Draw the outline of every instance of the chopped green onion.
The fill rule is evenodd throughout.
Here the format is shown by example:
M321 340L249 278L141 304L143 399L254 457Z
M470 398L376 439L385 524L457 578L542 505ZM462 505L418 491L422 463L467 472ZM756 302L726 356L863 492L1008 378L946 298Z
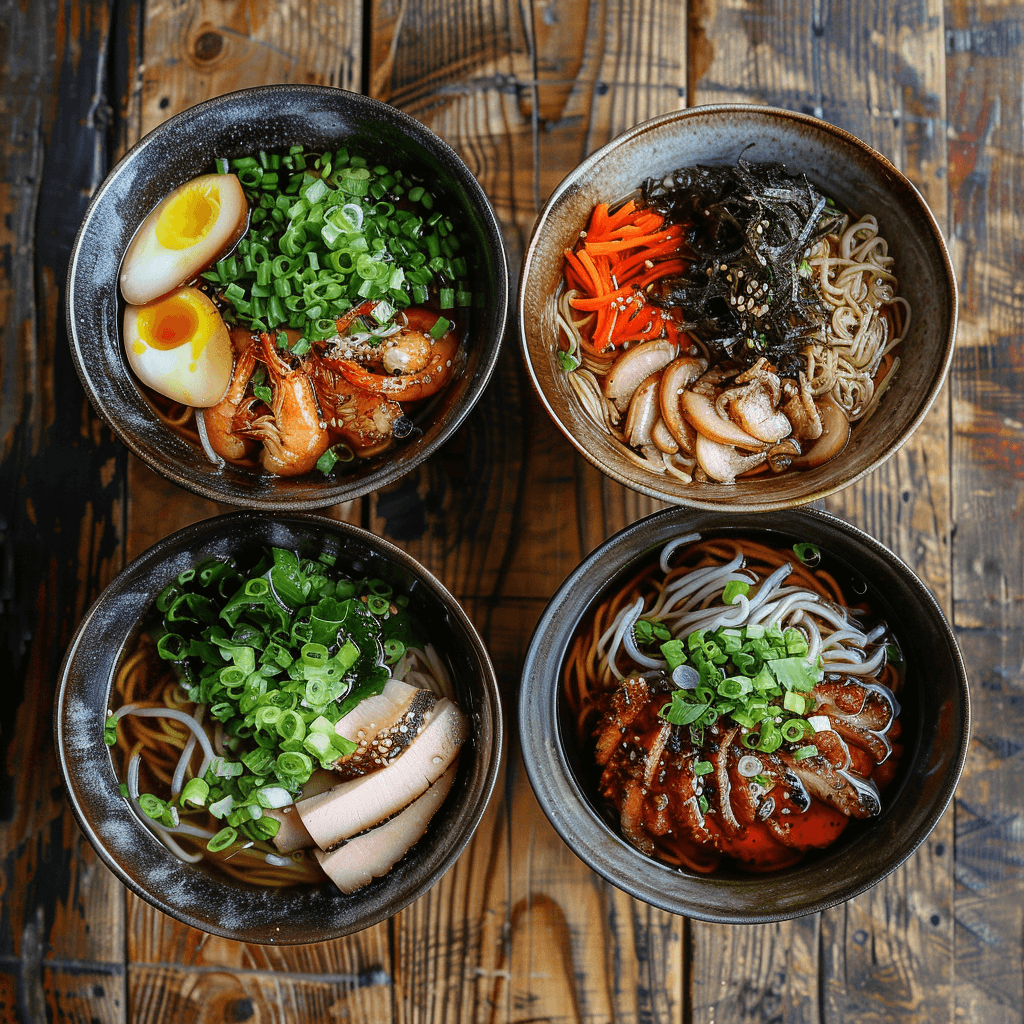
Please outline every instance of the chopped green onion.
M207 843L207 849L211 852L219 852L229 847L236 841L238 833L234 827L228 826L217 832Z
M734 604L737 596L741 595L746 596L750 591L750 584L744 581L735 580L731 580L725 586L722 599L725 604L730 605Z
M817 545L807 542L799 542L793 545L793 550L802 563L812 566L818 564L821 558L820 551Z
M783 738L786 742L795 743L799 742L808 734L813 734L814 730L812 726L804 719L793 718L782 724L781 731Z

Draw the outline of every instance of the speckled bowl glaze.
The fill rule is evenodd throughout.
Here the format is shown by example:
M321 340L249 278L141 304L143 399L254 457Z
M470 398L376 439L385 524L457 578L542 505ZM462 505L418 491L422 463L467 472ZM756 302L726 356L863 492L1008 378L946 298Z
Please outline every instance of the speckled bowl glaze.
M69 800L82 829L105 863L125 885L162 911L195 928L241 941L286 944L318 942L353 932L386 919L426 892L448 870L470 839L484 811L496 780L502 747L502 717L495 674L486 649L464 611L437 579L401 550L357 527L312 515L239 512L193 525L159 542L122 571L97 600L81 624L64 658L55 713L56 748ZM121 798L108 747L103 742L103 726L116 667L157 595L170 580L205 557L237 554L266 545L334 552L339 567L388 580L398 593L406 593L449 663L458 702L471 721L471 737L461 750L456 783L422 839L389 873L348 896L329 885L270 890L232 881L215 871L178 860L153 835Z
M527 773L542 808L567 845L590 867L625 892L664 910L722 924L772 922L814 913L856 896L896 869L925 841L951 800L967 755L970 720L968 680L955 638L934 598L914 573L889 550L851 525L815 509L732 515L675 508L655 513L613 536L582 562L564 582L540 618L526 656L519 699L520 738ZM673 868L637 851L620 836L615 819L600 806L592 766L579 746L562 688L563 663L579 624L596 600L616 582L636 573L670 539L694 532L704 535L739 534L788 547L798 540L815 544L865 583L874 610L890 624L908 664L907 678L900 697L903 753L895 780L882 794L883 811L877 818L852 823L830 848L812 853L796 866L768 874L746 874L724 870L708 875Z
M450 147L419 121L384 103L340 89L315 86L281 85L248 89L215 98L176 115L148 134L116 165L91 202L73 248L67 283L67 328L76 367L91 403L124 443L149 466L177 484L211 500L267 510L317 509L367 494L401 477L442 445L465 419L487 384L496 362L506 322L508 299L507 265L500 232L490 203L473 175ZM418 438L325 479L317 471L291 480L211 464L201 450L190 445L158 420L129 369L121 340L122 302L118 286L119 265L127 246L145 216L177 185L212 169L215 156L233 157L300 144L316 150L343 144L425 176L469 233L480 257L473 287L486 298L469 313L467 363L438 398Z
M629 130L589 157L554 190L537 223L523 263L518 305L521 346L536 391L555 424L591 463L620 483L661 500L694 507L730 510L787 508L814 501L851 484L882 463L902 445L921 422L943 384L953 353L957 315L957 286L941 232L920 193L889 161L846 131L812 117L780 109L741 105L695 107L657 117ZM622 448L583 411L557 361L556 293L560 285L564 249L575 243L595 204L628 195L647 177L661 177L679 167L698 164L733 165L741 154L751 162L783 162L791 173L803 173L841 205L858 213L874 213L895 259L901 293L911 304L912 320L909 335L899 347L901 365L895 381L868 422L855 427L851 441L841 455L816 469L725 484L710 482L689 484L641 469L623 453Z

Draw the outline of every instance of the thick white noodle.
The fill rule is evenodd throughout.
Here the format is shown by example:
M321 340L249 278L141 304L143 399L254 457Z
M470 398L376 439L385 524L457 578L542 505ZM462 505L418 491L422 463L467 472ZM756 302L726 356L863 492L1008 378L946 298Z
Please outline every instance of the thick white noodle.
M197 737L193 731L182 751L172 779L171 788L172 797L178 796L183 787L185 775L197 742ZM205 710L205 705L198 705L194 714L197 723L201 728Z
M808 637L808 650L807 659L809 663L813 665L817 664L818 658L820 654L823 642L822 636L817 624L811 615L804 614L801 621L801 626L805 629L805 633Z
M726 577L737 570L742 565L743 555L739 554L730 562L722 566L714 566L696 570L688 574L665 589L660 600L651 613L661 616L672 610L679 603L704 587L720 581L720 589L724 590Z
M598 640L597 649L600 656L607 657L607 649L610 642L618 631L624 617L628 616L631 611L631 607L622 607L608 627L605 632Z
M870 676L875 674L885 662L886 654L886 647L879 647L871 659L858 661L849 660L849 655L854 652L843 649L834 652L826 651L823 656L826 671L841 671L850 675L861 676ZM846 658L839 658L831 657L832 654L846 655Z
M667 667L667 662L663 659L656 659L643 654L636 645L633 627L639 619L639 613L623 634L622 642L629 656L638 664L649 669L663 669Z
M624 678L616 664L619 649L622 643L622 639L627 629L631 629L636 620L643 610L644 603L643 598L638 598L634 605L629 608L624 615L619 615L619 623L612 640L607 657L608 664L613 674L618 680Z
M751 579L751 574L743 572L730 572L726 576L716 579L690 596L681 610L687 612L706 608L711 598L721 596L729 582L737 581L751 584L756 583L756 579Z
M669 562L675 551L681 546L699 540L701 535L698 533L691 533L669 541L662 549L659 560L659 565L662 573L668 574L670 567Z
M129 714L141 717L156 717L169 718L187 726L198 740L204 751L204 760L198 775L202 777L215 755L213 748L207 735L192 716L176 709L155 707L141 708L136 705L130 704L121 707L111 716L110 721L116 722L125 715Z
M849 627L832 632L823 643L823 649L828 650L846 644L849 640L859 647L863 647L867 645L868 639L864 634L855 628Z
M188 863L196 863L203 859L202 853L191 854L184 850L171 836L168 828L148 817L142 810L139 804L139 774L141 759L141 754L135 754L129 761L127 772L127 785L132 805L140 819L175 856ZM179 830L184 826L178 825Z

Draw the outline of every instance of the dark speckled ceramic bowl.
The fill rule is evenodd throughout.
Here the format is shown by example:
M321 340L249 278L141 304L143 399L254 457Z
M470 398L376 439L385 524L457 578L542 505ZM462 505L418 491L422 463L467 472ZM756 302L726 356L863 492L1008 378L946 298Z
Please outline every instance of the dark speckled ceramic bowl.
M842 129L812 117L779 109L740 105L697 107L664 115L635 126L589 157L554 190L539 218L524 259L519 292L519 325L522 348L535 389L555 424L591 463L620 483L664 501L696 507L736 511L793 507L821 498L853 483L895 453L921 422L942 386L952 358L957 318L957 290L950 260L938 225L918 191L888 160ZM875 214L895 260L900 292L913 308L909 335L897 350L902 362L895 381L868 422L856 427L851 441L840 455L816 469L726 483L687 483L637 467L619 443L585 413L557 359L556 292L560 285L564 249L573 245L596 203L613 201L632 192L648 177L660 178L678 167L698 164L733 165L741 154L751 162L783 162L791 173L803 173L842 206L859 214Z
M809 510L727 516L676 508L656 513L620 532L595 550L565 581L540 618L526 656L519 701L520 737L528 776L545 813L568 846L589 866L624 891L659 908L703 920L727 923L772 922L817 912L858 895L902 864L930 834L951 799L964 764L969 742L969 693L965 669L954 636L934 598L910 569L890 551L857 529L825 513ZM816 544L847 571L852 585L859 577L875 609L892 627L908 665L900 718L904 748L895 780L882 794L883 812L876 818L852 823L829 849L809 854L799 865L773 873L751 875L723 869L710 875L676 869L642 854L622 838L613 815L601 807L591 757L580 747L562 690L563 661L581 620L603 592L638 571L669 539L691 533L748 535L789 548L797 540Z
M72 251L67 285L67 325L76 367L91 403L121 439L143 462L175 483L211 500L268 510L316 509L367 494L401 477L443 444L464 420L486 386L496 362L506 322L508 298L506 257L495 215L480 185L454 151L424 125L391 106L345 90L315 86L280 85L247 89L210 100L174 116L143 138L114 168L91 202ZM431 409L420 437L326 479L316 471L293 480L216 466L157 419L128 367L121 339L122 302L118 286L119 265L128 244L144 217L176 186L213 168L213 159L277 150L295 143L317 150L344 144L426 177L469 233L480 257L473 288L484 296L484 303L471 309L468 326L468 360Z
M81 827L105 863L123 883L160 910L193 927L241 941L285 944L317 942L350 933L387 919L428 890L448 870L473 835L495 784L502 747L502 718L496 679L487 651L465 613L438 580L402 551L358 528L314 515L238 513L195 524L159 542L127 567L102 594L80 625L64 659L55 714L56 747L70 802ZM229 880L217 871L181 862L160 843L123 800L102 731L114 673L142 618L161 589L179 573L206 557L238 554L267 544L335 553L339 567L388 580L398 593L406 593L451 668L456 700L470 720L471 737L462 747L455 786L418 843L387 875L346 896L330 885L270 890Z

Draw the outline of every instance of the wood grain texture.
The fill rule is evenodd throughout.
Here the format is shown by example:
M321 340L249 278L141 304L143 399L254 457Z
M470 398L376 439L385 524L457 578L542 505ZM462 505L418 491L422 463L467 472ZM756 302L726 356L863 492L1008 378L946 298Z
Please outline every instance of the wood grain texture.
M465 604L491 650L502 683L511 735L501 805L491 808L477 838L457 866L420 904L400 915L397 1005L400 1020L672 1020L682 1008L683 921L634 903L602 882L567 850L538 807L519 761L513 712L520 668L530 632L547 599L590 546L653 508L653 502L597 480L552 425L525 382L515 337L509 337L492 385L459 435L425 467L375 498L370 523L431 567ZM673 3L622 3L452 4L426 1L416 4L375 3L371 52L392 55L392 75L372 78L377 94L418 117L453 145L484 187L501 221L514 279L542 199L581 158L636 121L679 105L685 84L685 10ZM428 984L445 949L426 946L418 924L424 902L461 909L466 875L489 881L480 891L482 931L468 950L455 941L458 969L440 994ZM461 925L455 909L443 927L459 937Z
M118 50L130 33L114 16L112 2L0 3L0 135L6 142L0 170L0 663L5 692L0 717L0 997L4 1018L35 1022L67 1016L109 1022L124 1021L123 910L120 888L83 838L64 799L53 746L51 717L61 656L86 608L119 567L124 491L124 455L85 402L64 334L64 276L73 238L90 196L106 172L120 132L115 112L123 108L123 97L110 95L109 63L126 58Z
M814 114L855 134L901 166L923 193L941 225L947 224L943 11L937 0L911 5L875 3L756 4L741 0L710 0L702 5L701 31L694 36L704 72L694 86L694 102L761 102ZM822 916L822 990L810 1001L798 974L776 974L778 998L803 1020L940 1021L953 1017L952 858L933 853L952 846L952 815L948 813L925 848L905 867L863 896ZM875 536L908 562L948 610L951 600L950 538L949 397L943 392L928 417L905 447L866 479L827 500L824 507ZM719 932L695 926L694 986L714 988L718 981ZM743 1002L743 968L732 973L730 998ZM764 930L762 941L769 950L778 941L775 927ZM763 955L755 942L750 951L759 961ZM782 928L795 933L799 922Z
M146 6L145 60L142 73L142 131L147 131L180 110L217 95L258 84L309 83L358 90L361 72L362 4L321 0L151 0Z
M1024 159L1024 17L1010 0L813 0L371 0L0 0L0 524L0 665L6 685L0 732L0 1021L130 1021L571 1022L726 1024L947 1021L1008 1024L1024 1015L1024 800L1019 783L1024 701L1024 440L1020 194ZM962 292L960 341L950 384L911 443L871 477L825 504L896 550L926 581L953 618L973 681L975 736L955 807L907 866L858 899L817 917L765 927L708 926L651 910L601 881L553 832L524 778L514 714L520 669L532 629L551 593L587 551L658 505L615 484L574 454L529 389L512 332L492 384L464 428L423 467L373 498L326 511L384 534L424 562L457 594L489 645L502 686L508 732L505 773L472 844L438 886L392 921L335 943L278 949L231 942L182 927L126 893L85 842L62 798L49 729L60 654L90 601L124 561L181 526L227 510L179 491L124 452L85 402L63 338L63 284L69 248L90 194L124 146L183 107L235 88L267 82L315 82L371 91L419 117L456 147L494 201L514 274L543 199L583 157L638 120L691 102L763 101L820 115L852 131L894 160L921 189L948 235Z
M1024 317L1021 283L1021 171L1024 166L1024 70L1024 21L1019 4L949 2L945 14L947 82L949 183L953 224L953 256L962 289L960 340L952 378L954 499L953 594L954 621L972 677L975 738L956 802L957 1020L1000 1023L1020 1020L1024 1010L1024 985L1019 967L1024 953L1023 795L1018 783L1024 701L1024 530L1024 407L1021 348Z
M390 1019L390 993L388 975L375 969L359 974L343 974L327 970L304 976L297 968L268 972L243 970L234 965L200 971L183 969L173 964L132 967L129 974L131 996L129 1019L133 1021L217 1022L276 1021L284 1022L385 1021Z

